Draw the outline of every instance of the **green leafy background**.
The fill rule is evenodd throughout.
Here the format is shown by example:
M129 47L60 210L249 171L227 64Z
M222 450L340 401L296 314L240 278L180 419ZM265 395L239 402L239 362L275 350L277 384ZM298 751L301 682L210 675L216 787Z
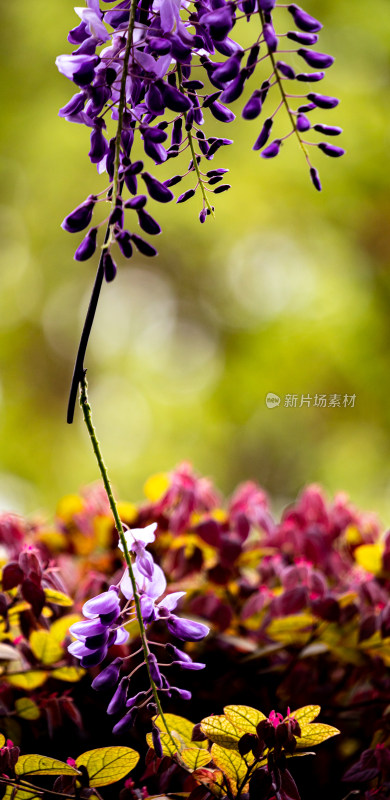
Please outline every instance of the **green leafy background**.
M320 196L312 189L301 153L291 140L275 161L266 162L250 149L260 124L239 119L228 128L236 146L222 150L211 166L231 166L231 191L217 197L217 218L199 226L197 198L175 208L172 204L156 209L164 231L158 243L160 257L152 261L136 255L130 263L121 263L117 280L105 288L88 356L91 401L105 457L121 497L136 499L148 473L172 468L181 459L191 459L198 470L212 475L225 493L242 479L255 478L271 493L276 509L295 495L306 482L321 481L330 493L343 488L361 506L378 510L385 521L390 509L389 464L390 425L389 202L388 181L390 20L387 0L378 0L372 13L364 0L308 0L303 5L324 22L319 49L337 56L324 84L325 93L341 96L340 109L323 114L323 121L343 125L347 157L339 162L316 153L325 190ZM65 35L77 22L71 0L3 3L1 34L1 158L0 339L1 361L0 438L0 491L2 507L29 512L42 508L53 510L57 497L95 479L97 472L80 418L71 428L65 422L67 396L75 349L97 263L78 264L72 259L76 239L58 227L67 212L104 183L88 160L88 131L57 118L57 109L69 99L73 87L53 66L57 54L71 51ZM280 394L356 393L355 409L265 408L265 394L270 391ZM164 178L176 172L175 160L158 170ZM214 133L224 127L211 120Z

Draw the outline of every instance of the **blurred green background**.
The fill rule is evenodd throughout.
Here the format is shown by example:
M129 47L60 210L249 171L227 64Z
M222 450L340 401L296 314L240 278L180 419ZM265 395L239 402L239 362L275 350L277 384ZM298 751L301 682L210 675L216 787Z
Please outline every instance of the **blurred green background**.
M325 188L320 196L311 186L302 154L291 139L276 160L265 162L251 148L259 129L259 121L243 122L237 101L237 121L225 127L211 119L208 128L233 137L236 145L219 152L211 166L230 166L231 191L216 198L217 218L198 224L199 198L179 206L161 206L156 209L163 228L157 260L137 256L121 264L116 282L105 286L86 361L95 421L113 482L123 499L139 499L147 475L171 468L182 459L191 460L196 469L213 477L224 493L246 478L256 478L270 493L275 509L295 496L306 482L320 481L329 493L344 489L359 506L379 511L385 525L390 515L390 378L389 89L390 20L388 0L378 0L371 9L365 0L306 0L304 7L324 22L319 49L337 56L322 89L341 98L340 108L317 114L317 120L344 126L345 159L335 160L314 152ZM72 85L54 67L55 55L71 51L65 35L77 23L72 0L2 3L1 98L0 399L0 506L25 513L45 508L51 514L59 497L98 477L79 412L73 427L65 424L67 396L77 344L97 262L76 263L72 258L77 238L60 230L61 219L90 192L104 189L104 179L88 161L88 130L60 119L56 112L72 95ZM284 408L285 394L356 394L355 408ZM282 396L281 406L269 410L264 401L268 391ZM174 159L158 170L163 179L179 171Z

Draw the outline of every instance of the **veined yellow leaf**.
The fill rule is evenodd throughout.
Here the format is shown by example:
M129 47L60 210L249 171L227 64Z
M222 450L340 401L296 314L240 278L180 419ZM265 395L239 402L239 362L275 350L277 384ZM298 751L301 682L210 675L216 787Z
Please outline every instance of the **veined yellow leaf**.
M211 755L208 750L202 749L194 746L190 748L185 748L180 751L179 757L180 761L184 763L186 767L193 771L194 770L207 765L211 760Z
M136 765L139 759L139 754L131 748L120 746L100 748L88 751L79 756L76 760L76 767L84 766L87 770L89 777L89 785L92 787L97 787L109 785L125 777Z
M238 742L242 735L235 725L222 715L215 715L204 718L201 723L201 730L211 741L225 748L237 750L238 748Z
M63 657L63 649L49 631L40 630L38 631L33 631L30 637L30 645L33 652L43 665L51 665Z
M15 775L80 775L79 771L65 762L46 756L36 754L20 755L15 767Z
M313 723L301 726L301 737L296 737L297 749L302 749L319 744L340 733L338 729L328 725L319 723Z
M15 709L18 716L24 719L31 720L37 720L40 716L40 710L36 703L32 699L28 697L18 698L15 702Z
M248 706L242 705L229 705L224 708L224 713L227 718L242 734L246 732L252 733L256 733L256 727L260 721L266 718L264 714L258 710Z
M173 757L178 751L180 754L181 744L179 740L178 742L174 736L173 738L173 742L171 737L167 733L160 732L160 742L162 750L163 755ZM153 743L152 733L146 733L146 740L149 747L153 749L154 748Z
M165 713L164 716L170 732L181 748L186 747L192 747L207 748L207 742L192 742L192 733L194 725L191 721L181 716L169 713ZM168 735L163 720L158 716L153 720L162 733Z
M219 768L228 779L234 793L245 778L247 771L247 765L245 761L238 752L230 749L226 749L217 744L212 744L211 753L214 764Z
M294 718L299 722L301 726L312 722L319 714L321 710L321 707L317 705L307 705L309 706L302 707L290 713L290 717Z

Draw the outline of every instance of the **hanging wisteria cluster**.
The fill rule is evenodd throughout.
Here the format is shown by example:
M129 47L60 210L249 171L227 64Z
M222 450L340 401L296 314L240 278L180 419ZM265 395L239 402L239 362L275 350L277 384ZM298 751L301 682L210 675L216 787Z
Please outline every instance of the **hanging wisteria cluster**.
M145 632L153 622L164 621L173 639L181 642L202 640L208 633L210 628L200 622L179 617L172 612L186 592L174 592L163 597L168 586L163 571L154 561L146 546L154 541L157 524L153 523L145 528L128 530L125 535L128 552L133 554L134 562L132 568L134 584L127 567L119 583L85 603L83 607L83 614L87 619L70 625L70 632L75 639L68 647L69 652L79 660L82 667L97 666L103 662L111 645L127 643L128 635L123 626L137 618L136 607L138 602ZM156 692L164 692L169 698L174 695L187 700L191 698L191 692L171 685L160 666L194 670L204 669L205 664L192 661L190 656L171 642L167 644L152 642L145 636L142 647L136 652L122 658L118 656L102 670L91 684L96 691L116 688L107 709L108 714L123 715L113 728L114 733L120 734L131 729L137 713L145 707L149 717L157 713ZM145 671L145 689L134 692L132 679L142 666ZM156 752L160 750L158 729L153 728ZM161 657L169 658L168 663L160 664ZM123 545L119 542L119 547L123 551Z
M158 252L137 230L153 236L162 230L146 209L148 196L164 204L175 199L171 188L188 176L192 183L175 200L181 204L200 192L202 206L199 215L201 223L214 211L213 196L230 188L224 181L225 168L211 168L209 163L220 148L233 143L231 139L207 134L203 130L206 115L223 123L233 122L235 115L229 106L241 96L249 83L251 93L241 112L245 120L258 119L266 106L268 115L257 129L253 149L267 159L275 157L288 139L295 136L307 162L312 182L317 190L322 189L318 172L311 162L310 153L315 147L331 157L341 156L344 151L327 140L341 134L341 128L319 122L312 123L308 114L318 109L333 109L338 103L337 98L314 91L333 62L332 56L314 50L322 24L295 4L281 5L272 0L123 0L86 0L88 7L75 9L82 22L69 33L68 41L77 47L71 55L60 55L56 61L58 69L78 86L78 91L59 113L68 120L86 125L91 131L89 156L100 172L107 172L109 184L99 195L91 195L64 219L63 228L73 234L90 228L75 253L76 260L85 261L96 251L99 226L106 225L106 232L102 248L102 267L106 281L111 281L116 273L114 242L126 258L131 257L134 246L147 257ZM138 138L142 141L145 156L156 165L186 153L189 163L168 180L160 181L133 151L139 149ZM229 35L237 25L237 39L245 21L250 22L254 36L253 44L245 48ZM107 215L103 221L90 227L97 203L108 203ZM308 141L305 137L313 131L326 141ZM281 132L273 140L271 134L279 127ZM124 186L129 191L130 199L124 197Z

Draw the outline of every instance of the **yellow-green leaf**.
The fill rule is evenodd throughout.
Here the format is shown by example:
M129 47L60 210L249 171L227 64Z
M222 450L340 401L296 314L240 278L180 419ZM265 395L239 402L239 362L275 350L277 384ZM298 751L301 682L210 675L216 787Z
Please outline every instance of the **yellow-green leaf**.
M241 784L245 777L247 772L247 764L237 751L226 749L217 744L212 744L211 753L214 764L218 767L229 780L231 784L233 791L235 791L238 785Z
M206 766L211 760L211 755L207 750L196 747L192 747L190 748L184 748L180 753L180 761L184 762L185 766L191 770L194 770Z
M181 743L173 737L173 742L171 737L165 732L160 732L160 741L163 755L172 757L178 752L180 752L181 747ZM148 733L146 736L147 743L150 748L154 749L152 733Z
M168 726L170 732L178 745L178 749L183 749L183 747L190 747L207 748L207 742L192 742L192 732L195 724L181 716L169 713L165 713L164 718ZM158 716L153 720L161 732L168 736L165 725L162 719Z
M43 630L33 631L30 637L30 646L35 656L40 660L42 664L47 665L52 664L62 658L63 654L63 650L51 633Z
M100 748L88 751L79 756L76 760L77 767L83 766L86 767L89 777L89 785L92 787L98 787L111 784L125 777L136 765L139 759L139 754L131 748L120 746Z
M340 733L338 729L328 725L319 723L313 723L301 726L302 737L296 738L297 744L297 748L301 749L319 744Z
M86 671L85 669L75 666L64 666L54 670L51 673L51 677L60 680L67 682L74 683L78 681L85 675Z
M44 590L46 602L48 602L60 606L64 607L68 607L73 605L73 600L67 595L59 591L55 590L51 588L45 588Z
M74 613L76 614L68 614L58 619L51 624L50 631L52 637L60 644L62 643L68 633L70 625L83 619L82 615Z
M1 749L4 745L6 741L6 740L3 734L0 733L0 747Z
M31 720L37 720L40 716L40 709L34 701L28 697L18 698L15 702L15 709L18 716L24 719Z
M321 710L321 707L317 705L307 705L309 706L302 707L292 712L291 712L290 716L297 720L301 726L312 722L319 714Z
M224 713L227 718L242 734L246 732L252 733L256 733L256 728L260 721L266 718L264 714L258 710L248 706L242 705L229 705L224 708Z
M267 628L267 635L273 640L282 642L286 644L304 644L310 635L315 619L310 613L302 613L295 615L289 615L285 617L272 619Z
M238 750L238 745L237 744L242 735L235 725L222 715L215 715L204 718L201 723L201 730L212 742L225 748Z
M35 754L26 755L20 756L16 764L15 769L16 775L78 775L80 774L78 770L64 762L50 757Z
M4 678L12 685L23 690L32 690L42 685L46 680L48 676L48 673L44 671L32 670L27 670L29 671L12 674L7 674Z

